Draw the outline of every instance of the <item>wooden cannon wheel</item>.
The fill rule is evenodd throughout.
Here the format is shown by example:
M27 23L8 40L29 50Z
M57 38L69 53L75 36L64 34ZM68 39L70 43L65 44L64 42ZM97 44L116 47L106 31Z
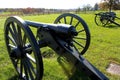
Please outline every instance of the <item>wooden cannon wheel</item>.
M99 26L106 26L107 25L109 21L107 15L105 13L101 12L97 14L96 14L94 19L95 23Z
M72 43L73 41L73 46L76 48L79 53L83 55L87 50L90 44L90 32L87 25L83 19L76 15L71 13L65 13L61 15L53 22L56 24L68 24L74 26L78 34L78 35L73 38Z
M25 21L18 17L14 16L15 17L10 17L6 20L4 28L5 41L9 55L10 58L14 66L14 67L16 70L20 79L25 80L41 80L43 75L43 64L42 59L39 48L37 44L36 40L32 32L28 26L25 22Z

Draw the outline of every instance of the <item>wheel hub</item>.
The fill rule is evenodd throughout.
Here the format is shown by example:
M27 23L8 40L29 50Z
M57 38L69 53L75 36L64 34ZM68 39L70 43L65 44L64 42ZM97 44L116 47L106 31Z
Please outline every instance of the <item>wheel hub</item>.
M12 49L10 56L17 59L23 58L25 56L24 53L25 53L23 49L19 47L14 47L16 48Z

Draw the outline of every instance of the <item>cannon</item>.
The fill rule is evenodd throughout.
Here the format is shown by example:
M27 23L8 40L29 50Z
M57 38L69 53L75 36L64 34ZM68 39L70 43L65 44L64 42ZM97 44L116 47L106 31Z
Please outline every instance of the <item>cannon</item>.
M23 80L42 80L44 69L43 65L43 61L40 49L47 46L54 50L59 56L57 60L62 64L61 61L63 59L68 62L73 66L80 71L86 73L84 74L92 80L108 80L108 78L101 72L96 68L88 61L83 57L83 55L87 50L90 44L90 32L88 27L84 20L77 15L70 13L65 13L56 18L56 19L53 24L37 22L26 20L24 20L17 16L8 17L5 22L4 29L4 33L5 41L8 53L12 63L14 67L17 72L20 79ZM32 34L34 33L30 30L33 26L36 30L37 28L36 34Z
M105 26L113 23L114 24L118 26L120 26L120 19L116 14L115 12L102 12L95 14L95 20L94 18L95 23L99 26L104 26L105 28Z
M109 5L109 11L107 12L100 12L96 14L95 15L94 22L95 20L96 25L100 26L104 26L105 28L105 26L113 23L114 24L118 26L120 26L120 17L117 16L115 12L112 12L112 7L114 3L113 0L108 0L108 5L109 3L108 7Z

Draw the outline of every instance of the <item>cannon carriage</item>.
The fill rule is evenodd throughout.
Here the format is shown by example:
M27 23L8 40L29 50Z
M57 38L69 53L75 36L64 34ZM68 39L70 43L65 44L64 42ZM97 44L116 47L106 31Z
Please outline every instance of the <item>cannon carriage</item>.
M88 27L84 20L77 15L69 13L65 13L56 18L56 19L53 24L44 23L31 21L21 19L20 17L15 16L7 18L5 23L4 30L5 41L8 53L13 65L17 72L21 80L41 80L43 76L44 72L43 60L41 54L40 48L46 47L47 46L54 50L59 56L65 58L65 60L71 63L72 63L73 66L82 72L84 72L88 78L89 77L92 80L108 80L108 78L96 68L88 61L82 56L87 50L90 44L90 32ZM37 34L33 34L33 33L30 28L31 27L33 27L37 29ZM58 57L58 61L60 60Z

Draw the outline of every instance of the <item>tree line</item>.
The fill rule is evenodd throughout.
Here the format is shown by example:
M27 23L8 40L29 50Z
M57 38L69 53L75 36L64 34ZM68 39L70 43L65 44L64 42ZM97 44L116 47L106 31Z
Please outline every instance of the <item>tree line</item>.
M0 15L6 15L8 14L8 16L11 15L32 15L30 14L34 15L45 14L60 13L73 11L74 13L74 9L66 9L68 10L62 9L52 9L38 8L33 8L27 7L29 8L0 8ZM5 13L6 14L4 14L4 13Z
M100 3L96 3L93 7L89 4L88 4L84 6L82 7L84 8L80 8L76 9L77 12L84 11L89 11L102 10L111 10L109 9L116 10L120 10L120 0L101 0L101 2Z
M99 8L103 10L107 9L111 9L110 8L114 10L120 10L120 0L101 0L103 1L99 4Z

